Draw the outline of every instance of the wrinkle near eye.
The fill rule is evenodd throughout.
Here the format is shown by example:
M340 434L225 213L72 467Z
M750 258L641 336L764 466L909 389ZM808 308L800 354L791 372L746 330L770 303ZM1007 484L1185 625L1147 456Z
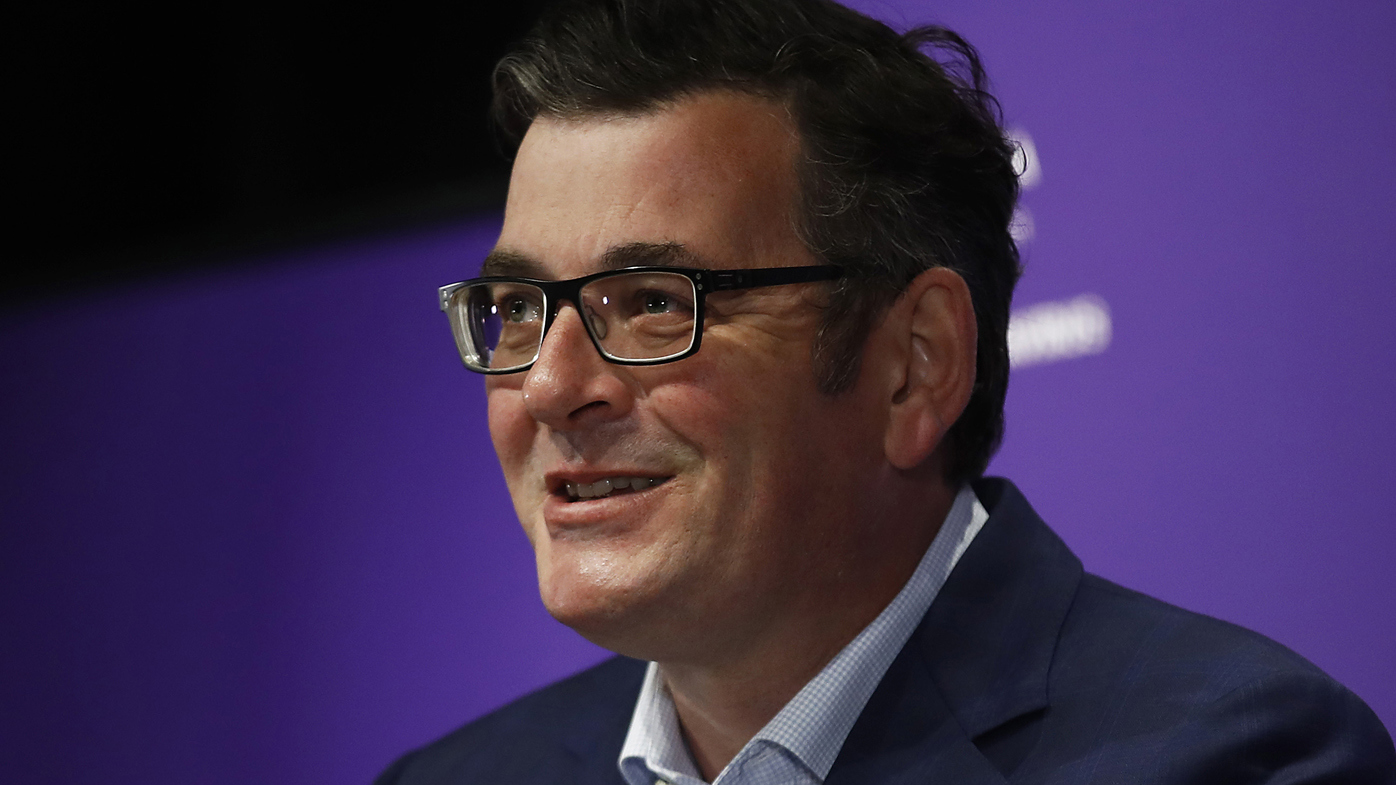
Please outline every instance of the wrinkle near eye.
M707 316L710 320L714 317L729 319L744 315L762 315L795 321L805 318L810 313L819 314L824 306L823 298L817 300L796 289L804 287L773 287L769 288L719 292L708 295L706 303Z

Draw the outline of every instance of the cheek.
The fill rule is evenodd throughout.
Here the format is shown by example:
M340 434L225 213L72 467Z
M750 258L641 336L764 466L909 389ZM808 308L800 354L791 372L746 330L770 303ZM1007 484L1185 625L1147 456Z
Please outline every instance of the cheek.
M728 515L751 501L774 467L764 464L772 457L771 444L789 449L789 442L781 440L779 423L784 419L783 404L760 377L742 373L725 373L721 370L695 364L688 368L681 383L655 385L649 389L647 407L663 431L675 436L692 450L707 468L703 475L705 506L721 508Z
M532 442L536 425L525 408L521 391L502 387L487 387L487 408L489 429L492 441L502 468L510 480L520 470L527 459Z
M676 400L671 410L682 413L687 431L699 443L709 465L721 469L712 479L721 483L720 488L710 488L709 503L721 501L726 515L747 519L785 520L814 514L829 501L829 491L844 478L833 473L846 461L861 457L865 427L855 414L819 392L808 364L777 356L737 368L714 368L704 384L687 386L681 401ZM775 531L746 531L743 535L756 538L785 536L781 526Z

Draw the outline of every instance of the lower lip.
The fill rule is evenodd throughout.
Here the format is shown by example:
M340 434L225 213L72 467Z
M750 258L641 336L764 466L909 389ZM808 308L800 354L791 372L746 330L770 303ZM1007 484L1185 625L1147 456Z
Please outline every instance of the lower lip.
M543 508L545 522L553 535L580 530L590 530L615 526L625 528L635 522L635 516L643 514L656 502L669 486L668 481L642 490L596 498L568 500L555 494L550 494Z

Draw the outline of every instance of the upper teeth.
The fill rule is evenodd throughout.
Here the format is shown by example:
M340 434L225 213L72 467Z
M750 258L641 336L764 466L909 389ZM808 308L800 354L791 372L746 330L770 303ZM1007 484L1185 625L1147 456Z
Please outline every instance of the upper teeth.
M632 477L612 477L603 479L590 483L581 483L567 482L565 486L568 496L572 498L588 498L603 497L608 495L617 489L633 488L637 490L642 489L658 484L661 480L654 478Z

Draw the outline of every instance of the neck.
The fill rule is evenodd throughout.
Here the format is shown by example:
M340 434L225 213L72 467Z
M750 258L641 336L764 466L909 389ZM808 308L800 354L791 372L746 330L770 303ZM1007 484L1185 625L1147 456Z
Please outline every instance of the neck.
M873 558L861 558L852 570L847 564L827 575L810 576L808 591L802 592L792 612L773 620L737 651L727 651L722 658L699 661L662 661L658 664L674 703L690 752L704 778L710 783L757 733L891 602L909 579L940 528L953 503L955 492L936 482L934 490L903 510L916 510L915 525L880 527Z

